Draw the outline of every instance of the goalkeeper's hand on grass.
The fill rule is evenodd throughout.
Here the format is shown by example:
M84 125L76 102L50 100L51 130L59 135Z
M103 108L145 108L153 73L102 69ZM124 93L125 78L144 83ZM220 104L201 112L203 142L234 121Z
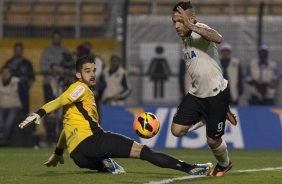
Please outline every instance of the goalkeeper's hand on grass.
M63 155L60 156L55 154L54 152L48 159L48 160L44 162L44 165L48 167L49 167L51 166L56 167L58 163L63 164L64 164L64 160Z
M30 115L26 117L26 119L19 124L19 128L23 129L24 128L33 123L34 123L38 125L40 124L40 117L37 113L34 113L30 114Z

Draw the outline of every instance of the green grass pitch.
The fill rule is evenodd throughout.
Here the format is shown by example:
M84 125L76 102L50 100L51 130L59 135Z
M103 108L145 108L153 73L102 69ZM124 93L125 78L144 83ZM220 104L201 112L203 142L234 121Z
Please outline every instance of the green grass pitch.
M98 173L85 169L81 169L76 166L67 154L65 154L65 164L50 168L45 167L42 163L47 159L52 152L52 149L45 149L35 150L28 148L0 148L0 184L58 184L87 184L98 183L109 184L113 183L117 184L146 183L153 181L158 181L186 176L185 173L168 169L159 168L148 163L148 162L135 159L115 159L118 163L124 167L127 173L122 175L115 175L104 173ZM221 184L226 183L230 184L247 183L271 184L282 183L282 169L270 171L264 171L244 172L244 170L250 169L275 168L282 167L282 151L256 151L230 150L230 156L234 165L232 171L223 177L206 177L189 180L172 181L171 183L184 184L184 183L211 184ZM214 165L216 162L209 150L159 150L191 163L203 163L211 161ZM240 174L238 170L243 170Z

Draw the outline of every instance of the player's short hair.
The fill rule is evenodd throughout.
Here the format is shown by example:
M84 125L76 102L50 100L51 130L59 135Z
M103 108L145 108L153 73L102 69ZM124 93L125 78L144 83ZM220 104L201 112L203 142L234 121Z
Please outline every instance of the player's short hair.
M87 55L85 56L84 56L80 58L76 61L76 72L81 72L82 68L83 65L87 63L94 63L95 65L95 56L93 55Z
M190 1L180 1L174 6L173 11L177 11L177 7L181 7L183 10L192 9L193 9L192 5Z

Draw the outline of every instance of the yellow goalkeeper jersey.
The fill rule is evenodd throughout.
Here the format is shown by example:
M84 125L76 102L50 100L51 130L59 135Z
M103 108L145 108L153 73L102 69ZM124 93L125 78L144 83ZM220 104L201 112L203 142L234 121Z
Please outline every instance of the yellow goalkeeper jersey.
M77 81L70 86L64 93L54 100L44 105L42 108L48 113L62 106L64 110L63 124L66 142L67 148L70 154L78 145L82 141L86 138L94 134L95 130L101 129L99 123L99 118L93 93L87 85L81 82Z

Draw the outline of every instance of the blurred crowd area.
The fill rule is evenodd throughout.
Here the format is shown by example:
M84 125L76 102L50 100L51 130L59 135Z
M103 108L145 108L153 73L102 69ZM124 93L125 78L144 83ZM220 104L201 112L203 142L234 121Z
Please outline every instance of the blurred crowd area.
M125 14L130 16L167 15L171 15L171 9L177 1L175 0L36 0L0 0L0 37L18 37L41 38L48 38L55 27L63 29L65 38L115 38L121 41L123 39L120 34L122 30L121 28L125 20ZM223 15L236 16L241 15L245 16L252 15L256 16L259 12L260 3L264 2L264 15L278 16L282 15L281 0L251 0L247 1L243 0L192 0L195 10L198 15Z
M0 0L0 54L1 58L0 95L0 145L24 145L20 140L24 134L29 133L29 144L36 148L53 145L61 126L62 111L58 111L45 117L41 126L33 127L23 131L19 131L16 126L27 114L36 110L44 104L56 98L75 80L75 61L85 55L93 55L96 59L97 75L96 79L97 83L93 91L98 105L129 105L133 106L144 105L169 105L176 106L189 89L189 84L183 82L188 79L185 73L185 66L181 56L181 40L176 36L171 19L171 10L175 2L170 0L118 0L114 1L106 0L42 0L38 1L28 0ZM229 85L231 92L231 105L255 105L282 106L282 92L280 83L281 75L281 48L282 39L281 34L282 0L265 0L263 4L258 0L245 1L241 0L205 0L197 1L192 1L196 9L196 15L200 21L208 24L224 35L224 42L218 46L220 57L220 64L222 68L224 77L229 80ZM258 42L258 14L263 6L263 26L260 42Z

